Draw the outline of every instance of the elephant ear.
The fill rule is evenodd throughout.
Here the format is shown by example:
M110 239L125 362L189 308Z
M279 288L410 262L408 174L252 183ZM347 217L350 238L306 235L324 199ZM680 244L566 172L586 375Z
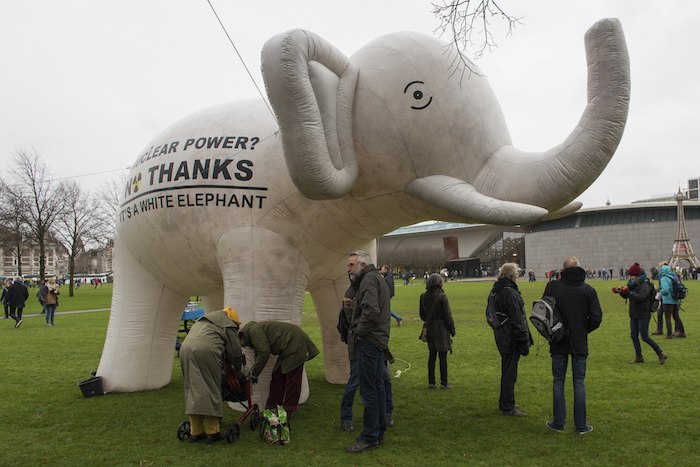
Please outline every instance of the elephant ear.
M358 175L358 167L352 139L352 109L358 74L358 70L345 55L323 39L312 33L302 30L292 30L276 36L267 41L262 51L262 71L266 89L280 127L285 159L290 176L301 193L308 198L321 200L339 198L349 193Z

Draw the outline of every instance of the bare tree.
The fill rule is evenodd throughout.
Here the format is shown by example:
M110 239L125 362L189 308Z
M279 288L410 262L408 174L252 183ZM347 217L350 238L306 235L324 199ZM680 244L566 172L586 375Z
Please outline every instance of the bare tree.
M124 188L126 184L127 176L125 174L120 178L111 177L96 193L97 207L103 222L103 227L102 231L107 240L101 243L108 243L113 237L116 226L117 215L119 211L119 204Z
M478 73L468 57L467 51L471 49L474 58L481 58L485 52L497 45L490 30L492 19L505 21L507 25L507 34L510 35L515 27L521 23L521 19L510 15L504 11L496 0L443 0L443 3L432 3L433 13L441 23L436 30L441 36L445 35L449 36L450 52L455 54L452 66L456 72L460 72L463 78L465 72Z
M0 205L0 243L5 251L6 249L12 252L17 261L17 274L22 276L22 257L30 248L28 231L27 227L19 213L20 212L13 197L3 195L2 198L8 201ZM1 188L0 193L5 192Z
M78 184L73 181L64 182L63 190L64 202L64 208L57 217L53 230L57 238L62 242L68 253L69 297L74 295L74 280L76 256L82 251L91 243L97 243L103 229L103 220L98 212L96 199L88 193L82 191Z
M39 247L39 273L41 282L45 279L46 255L46 236L63 206L62 184L53 184L49 178L46 167L39 154L36 150L31 151L19 150L13 157L14 166L10 171L17 183L5 185L11 203L13 203L17 213L27 227L29 239L36 242Z

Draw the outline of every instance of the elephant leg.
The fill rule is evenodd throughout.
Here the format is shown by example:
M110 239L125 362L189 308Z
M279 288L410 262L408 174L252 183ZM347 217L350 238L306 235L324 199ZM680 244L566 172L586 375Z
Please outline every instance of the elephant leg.
M145 269L141 265L121 243L119 239L115 237L114 262L114 285L111 312L101 359L96 374L102 377L104 392L131 392L156 389L166 386L171 381L176 339L181 316L188 297L167 288Z
M341 308L341 301L345 291L350 284L346 274L345 277L334 281L323 281L326 283L320 288L314 289L310 292L316 309L322 336L325 377L328 382L334 384L343 384L347 383L349 372L349 363L347 345L341 341L337 328L338 320L338 314Z
M238 311L242 326L251 321L273 320L287 322L300 325L306 286L308 282L309 266L301 252L280 235L265 229L248 226L227 231L219 240L217 246L217 258L223 279L224 286L223 305L231 306ZM271 358L258 379L259 383L254 392L254 402L264 404L267 399L272 369L277 359ZM300 403L308 399L308 384L304 375ZM254 360L253 353L246 349L246 356L249 363Z
M349 369L349 363L347 345L340 340L340 336L337 329L338 317L341 307L342 297L350 284L347 274L347 257L343 257L331 270L326 279L320 280L309 290L316 309L322 337L325 374L326 380L332 384L344 384L348 381ZM376 241L372 240L357 249L367 251L372 258L376 258Z

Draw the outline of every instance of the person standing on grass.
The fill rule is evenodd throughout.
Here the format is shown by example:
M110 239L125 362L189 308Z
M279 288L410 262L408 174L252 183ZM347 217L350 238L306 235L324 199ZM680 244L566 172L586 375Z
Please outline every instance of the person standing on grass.
M525 356L529 354L529 348L533 343L525 315L524 302L517 284L518 278L518 265L514 263L506 263L501 266L498 280L491 289L491 294L494 294L496 310L504 318L502 326L493 330L497 347L501 356L501 380L499 402L499 408L504 415L520 417L527 415L515 403L514 389L517 380L518 364L521 355Z
M50 277L40 289L39 294L39 298L44 307L45 313L46 324L50 326L55 326L54 321L55 312L58 305L58 298L59 292L55 277Z
M572 256L564 261L559 280L550 282L545 287L544 295L554 298L562 316L562 320L567 331L566 337L555 343L550 343L550 350L552 361L553 387L553 419L546 422L547 428L563 433L566 419L565 386L566 373L570 354L571 356L573 378L574 418L575 428L579 434L586 434L594 429L587 422L585 377L588 352L588 335L601 325L603 313L595 289L585 282L586 272L581 267L577 258Z
M350 360L350 372L341 401L340 408L340 426L343 431L350 432L354 432L353 417L353 406L355 393L359 387L359 377L357 369L357 359L349 356ZM347 344L348 333L352 316L354 301L359 285L354 274L350 273L349 276L351 283L350 287L346 291L343 298L337 328L340 335L341 341ZM386 423L387 427L394 427L393 412L393 404L391 374L390 375L388 364L393 362L393 358L388 348L384 354L385 366L384 380L386 403Z
M241 346L254 349L255 360L251 369L252 381L257 384L257 378L263 370L270 356L274 354L278 357L272 372L269 388L269 394L265 405L265 409L273 409L279 406L283 406L289 416L298 410L303 378L304 363L316 357L319 351L309 336L298 326L291 323L269 320L264 321L251 321L246 324L239 333L239 337Z
M448 299L443 289L443 278L440 274L432 273L426 281L426 291L420 297L419 303L420 317L424 322L427 328L427 342L429 351L428 364L428 381L430 390L435 388L435 359L439 357L441 389L451 389L448 379L447 364L447 351L452 352L452 338L456 333L453 319Z
M3 305L5 314L4 318L7 319L9 318L9 308L8 295L9 287L11 283L11 279L4 279L3 284L2 295L0 299Z
M354 302L347 343L350 357L357 359L357 366L361 399L364 406L363 421L363 430L353 446L345 450L351 453L358 453L378 446L383 443L387 424L386 415L385 373L384 354L388 347L391 326L390 303L390 295L387 283L377 270L368 253L363 251L356 251L348 255L347 274L354 274L358 282L358 289Z
M190 442L205 440L207 444L211 444L223 438L220 432L220 421L223 417L223 401L221 389L222 370L226 360L238 370L240 369L242 352L238 336L240 320L237 312L229 306L222 310L209 312L196 321L187 334L179 350L179 355L184 382L185 402L185 412L190 423Z
M652 295L653 289L650 282L640 264L636 262L628 268L629 280L627 286L622 288L619 293L622 298L629 301L629 307L630 327L631 337L635 351L635 359L629 363L644 363L641 346L640 338L652 348L658 356L659 364L664 364L667 358L659 346L649 335L649 322L651 318L651 305L654 298Z
M390 271L389 267L386 265L381 265L379 272L384 278L389 288L390 296L390 300L395 294L395 286L393 274ZM397 314L394 310L390 308L390 313L392 317L396 320L398 326L400 326L403 320L403 318Z
M17 276L12 284L9 288L7 298L10 309L10 317L15 320L15 328L19 328L23 322L22 315L25 304L29 296L28 290L23 281L21 276Z

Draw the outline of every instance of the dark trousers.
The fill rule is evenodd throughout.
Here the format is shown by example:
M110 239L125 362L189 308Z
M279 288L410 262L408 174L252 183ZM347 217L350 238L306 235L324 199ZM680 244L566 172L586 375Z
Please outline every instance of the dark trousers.
M265 407L268 408L276 408L277 405L283 406L288 413L292 413L298 410L300 396L302 383L303 369L303 365L299 366L285 374L282 373L281 368L277 368L272 374L269 389L269 395Z
M428 380L429 384L435 384L435 369L436 357L439 357L439 364L441 383L442 386L446 386L448 384L447 361L447 351L439 352L433 349L429 349L428 370Z
M630 327L631 337L636 355L642 355L642 351L641 347L640 338L651 347L657 355L663 353L658 345L648 334L649 320L648 318L640 319L634 318L630 318Z
M4 304L4 308L5 316L6 319L9 318L9 304Z
M360 437L364 442L377 443L383 437L386 430L386 406L385 383L384 379L386 368L383 359L384 350L367 340L358 340L355 347L361 399L364 405L363 420L363 430Z
M662 304L662 309L665 319L667 331L667 335L672 335L671 319L673 319L675 326L674 330L677 332L684 333L684 327L679 315L679 306L672 304Z
M517 379L518 364L520 356L520 353L501 353L501 378L499 404L499 409L504 412L511 412L515 407L515 399L514 390Z
M17 322L22 319L23 307L16 307L10 306L10 311L9 309L10 317L12 318Z

